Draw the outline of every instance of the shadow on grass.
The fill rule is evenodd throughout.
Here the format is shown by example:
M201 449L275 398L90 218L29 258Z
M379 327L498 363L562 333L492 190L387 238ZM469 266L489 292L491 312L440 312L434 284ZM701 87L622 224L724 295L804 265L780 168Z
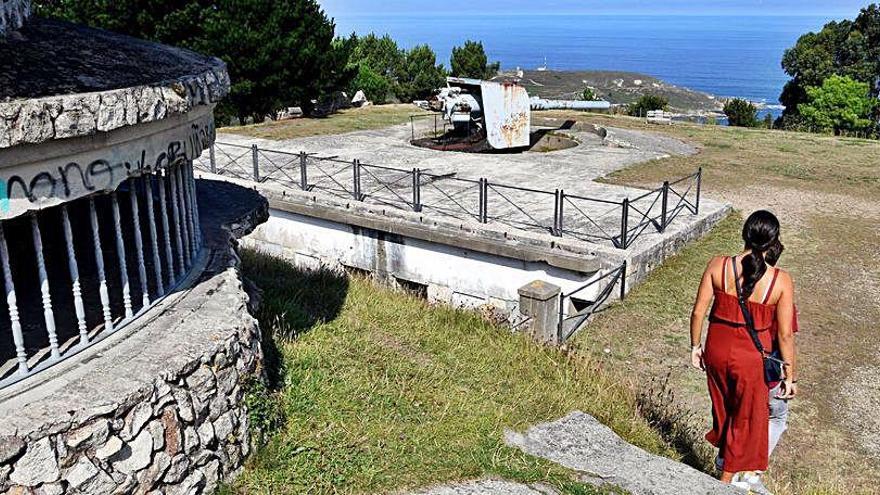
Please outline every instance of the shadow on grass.
M333 321L340 314L348 292L349 282L347 276L324 270L305 270L297 268L285 260L251 250L242 250L242 273L261 290L262 297L255 315L263 332L262 341L267 382L270 390L280 390L283 367L282 357L278 345L279 340L293 340L321 322Z

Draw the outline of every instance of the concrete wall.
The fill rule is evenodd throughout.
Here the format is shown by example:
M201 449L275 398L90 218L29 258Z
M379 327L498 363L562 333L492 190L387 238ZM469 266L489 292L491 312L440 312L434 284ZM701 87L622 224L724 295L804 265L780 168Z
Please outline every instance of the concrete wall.
M565 291L578 287L596 275L596 271L584 272L556 267L542 261L528 261L469 249L465 240L456 246L344 223L289 212L273 208L268 221L243 240L243 244L290 260L297 266L308 268L324 267L334 269L352 268L368 271L382 279L393 281L399 279L426 286L428 300L469 308L489 305L508 315L518 308L518 288L535 280L542 280L560 286Z

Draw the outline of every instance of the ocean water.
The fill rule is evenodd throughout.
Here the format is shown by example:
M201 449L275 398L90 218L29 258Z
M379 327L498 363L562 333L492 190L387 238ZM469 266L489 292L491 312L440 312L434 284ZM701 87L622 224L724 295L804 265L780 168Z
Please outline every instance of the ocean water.
M776 106L783 86L788 78L781 68L781 59L786 48L793 46L799 36L809 31L816 31L833 18L809 16L695 16L583 15L508 15L476 16L450 14L440 15L336 16L337 33L389 33L403 48L426 42L437 52L439 60L448 67L451 48L469 39L482 40L490 59L500 61L503 68L537 68L546 62L548 69L569 70L580 69L633 71L655 76L670 83L725 97L739 97Z

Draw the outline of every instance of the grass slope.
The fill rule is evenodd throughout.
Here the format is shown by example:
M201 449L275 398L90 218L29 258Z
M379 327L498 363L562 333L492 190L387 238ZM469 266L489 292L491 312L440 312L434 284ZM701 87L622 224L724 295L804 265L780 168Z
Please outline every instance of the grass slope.
M254 454L230 491L246 493L375 493L410 489L453 480L494 476L521 482L546 482L568 493L598 493L595 489L573 482L571 472L502 445L504 428L523 429L539 421L555 419L576 408L590 413L633 443L658 454L675 455L635 411L634 397L591 358L537 345L525 338L485 322L476 313L431 306L413 296L377 287L370 281L359 277L345 278L322 272L302 272L277 259L247 251L243 253L243 273L265 291L258 317L267 336L269 369L276 391L256 400L255 426L276 426L265 447Z

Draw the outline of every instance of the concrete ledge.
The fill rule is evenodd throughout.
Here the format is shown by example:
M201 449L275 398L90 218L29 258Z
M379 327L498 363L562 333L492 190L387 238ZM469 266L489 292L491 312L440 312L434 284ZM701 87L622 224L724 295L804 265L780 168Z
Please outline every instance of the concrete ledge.
M157 489L169 493L198 493L213 490L217 483L234 475L250 450L248 416L243 400L246 381L260 373L262 356L259 327L247 309L249 300L238 272L232 228L244 234L267 217L267 203L252 192L227 184L214 185L202 182L198 185L207 247L202 262L205 270L192 276L188 286L145 314L138 325L83 353L75 362L21 383L0 399L0 491L52 493L141 493ZM227 210L217 209L218 201L236 203Z
M479 252L530 262L543 262L554 267L588 273L613 266L604 262L596 246L588 243L515 229L496 224L482 224L475 222L463 222L447 217L435 216L352 201L348 202L323 194L303 191L266 184L256 185L252 182L197 171L196 176L238 184L255 189L268 199L270 207L274 209L381 231L436 243L460 247Z
M0 75L0 132L0 148L96 134L127 126L156 121L184 113L200 105L208 105L218 102L229 92L230 82L224 61L189 51L136 39L102 30L88 28L60 21L34 18L0 44L0 60L4 61Z

